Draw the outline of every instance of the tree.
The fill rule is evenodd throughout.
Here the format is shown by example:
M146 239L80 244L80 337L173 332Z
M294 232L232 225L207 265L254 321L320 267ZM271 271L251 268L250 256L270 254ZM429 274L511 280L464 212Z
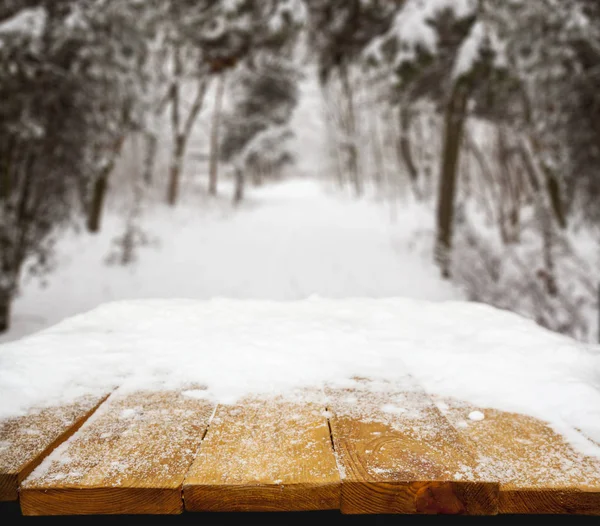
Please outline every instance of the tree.
M274 179L278 178L285 167L294 163L294 155L289 148L289 141L295 136L290 127L286 125L280 126L272 126L257 134L249 143L245 149L242 163L248 173L252 175L253 182L257 185L262 185L266 177Z
M202 44L202 36L207 24L214 22L214 13L208 0L196 2L170 0L162 29L167 52L165 57L168 82L168 100L170 107L170 120L172 136L172 148L167 189L167 201L171 206L175 205L178 199L181 176L188 142L195 122L202 108L209 80L208 69ZM182 94L183 86L191 82L194 87L194 95L190 106L186 110Z
M20 10L4 21L0 27L0 68L4 73L0 79L0 98L4 101L0 108L0 156L2 180L0 199L0 332L9 328L10 303L16 293L23 264L28 257L35 257L42 267L47 264L51 251L51 234L56 225L64 221L69 215L69 197L85 166L85 139L93 127L90 121L91 102L84 90L88 88L93 89L89 77L77 82L71 74L77 63L77 46L72 47L64 29L64 21L68 6L47 8L41 1L37 6Z
M406 107L420 99L429 99L437 105L444 116L443 147L440 169L438 197L436 257L444 277L449 277L449 268L457 177L464 126L467 115L467 105L472 92L475 75L471 71L478 60L482 41L481 26L475 25L476 13L476 2L425 1L407 0L397 12L390 29L370 43L365 53L367 60L380 68L389 69L392 75L391 83L398 93L392 93L394 100L401 104L401 121L400 150L413 179L416 170L412 161L408 139L410 124L410 112ZM466 50L471 54L467 57L460 57Z
M351 73L352 65L356 62L363 50L374 38L383 33L389 28L391 17L402 2L386 0L306 0L309 17L309 39L319 67L319 78L326 94L328 85L335 78L339 81L340 93L344 103L340 118L342 125L342 144L345 161L343 169L348 172L356 197L363 194L363 182L359 167L359 157L356 100Z
M86 58L97 70L97 82L105 88L104 98L98 100L98 111L105 124L102 133L98 133L94 146L94 171L87 207L87 229L94 234L100 230L101 218L110 178L127 137L130 133L142 129L145 110L144 88L146 83L146 71L150 40L149 36L156 14L133 1L117 2L112 0L101 5L95 2L79 2L71 18L70 26L86 51Z
M99 46L103 33L114 28L114 17L139 7L137 2L108 2L104 0L41 0L27 8L16 10L0 24L0 92L0 205L0 331L8 329L11 300L17 292L24 263L28 260L31 271L46 271L51 261L54 232L85 209L89 188L94 188L103 158L101 145L110 144L121 132L117 127L123 106L111 103L130 100L133 88L128 72L129 65L139 59L139 55L126 53L128 46L114 38L106 46Z
M245 149L256 135L273 126L280 126L289 120L298 96L296 66L292 60L304 21L303 3L299 0L253 2L249 0L241 0L232 4L223 3L224 12L211 40L207 42L207 56L216 73L238 66L232 73L232 95L234 107L231 113L224 119L225 129L220 149L221 160L233 163L235 179L234 204L242 200L244 191Z
M240 66L232 80L233 111L225 119L225 132L221 147L222 161L233 163L235 179L234 203L239 203L244 197L244 172L258 168L269 156L262 148L272 146L274 142L279 145L268 162L281 166L284 156L279 149L281 142L289 137L289 131L286 127L290 120L298 99L298 82L299 76L294 63L267 51L262 51Z
M217 196L218 172L219 149L220 133L220 126L222 114L222 105L225 88L225 83L226 75L224 71L217 80L217 85L211 127L210 143L209 174L209 195Z

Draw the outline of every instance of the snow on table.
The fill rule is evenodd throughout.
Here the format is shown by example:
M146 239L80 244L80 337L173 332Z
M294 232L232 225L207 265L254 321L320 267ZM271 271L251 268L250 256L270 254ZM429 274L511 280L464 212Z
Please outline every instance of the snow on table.
M313 298L299 302L158 300L111 303L18 342L0 346L0 422L25 417L35 408L68 406L85 394L98 396L120 386L89 421L40 465L22 485L21 504L27 513L180 512L183 508L180 496L186 472L195 460L187 491L237 493L236 500L248 507L290 509L294 488L306 483L316 497L309 509L333 506L336 483L329 484L332 450L324 449L327 422L336 448L342 510L349 512L397 512L494 513L498 511L530 511L600 513L600 350L542 329L526 319L488 307L460 302L435 303L402 299L363 299L329 300ZM306 407L298 408L296 392L324 392L329 398L306 401ZM307 470L305 452L314 449L323 471ZM215 406L214 433L202 436ZM458 402L436 408L429 396ZM4 441L1 446L8 457L20 446ZM274 400L283 401L276 414L271 408ZM258 503L251 495L264 495Z

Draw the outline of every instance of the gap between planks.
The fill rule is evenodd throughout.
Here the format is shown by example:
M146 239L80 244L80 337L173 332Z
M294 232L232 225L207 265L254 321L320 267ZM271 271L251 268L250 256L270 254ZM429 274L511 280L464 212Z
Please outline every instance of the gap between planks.
M183 482L180 488L180 496L182 503L184 511L185 509L185 498L183 490L183 486L188 477L193 464L198 455L200 449L204 441L212 423L214 417L220 404L215 404L213 411L209 418L205 429L201 438L200 443L197 449L196 453L186 472L184 476Z

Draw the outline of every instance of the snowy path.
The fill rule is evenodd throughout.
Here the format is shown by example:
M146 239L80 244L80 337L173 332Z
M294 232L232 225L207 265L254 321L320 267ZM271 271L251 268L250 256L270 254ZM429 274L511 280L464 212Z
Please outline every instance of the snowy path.
M355 201L326 191L314 180L294 180L258 189L251 189L248 201L238 212L228 206L213 205L208 211L187 205L173 211L164 207L156 207L143 218L145 232L158 239L158 244L140 250L138 263L130 267L107 266L105 262L113 239L123 229L123 219L116 214L108 214L102 234L97 237L70 234L59 243L58 269L48 277L48 286L42 289L36 280L25 283L22 296L15 301L13 328L1 341L11 340L53 324L66 317L92 308L103 302L118 299L175 297L205 299L216 297L292 300L315 295L326 297L384 297L401 296L419 299L439 300L460 298L460 293L439 279L429 257L415 253L409 246L418 221L432 221L409 210L394 224L389 221L389 213L385 207L367 200Z

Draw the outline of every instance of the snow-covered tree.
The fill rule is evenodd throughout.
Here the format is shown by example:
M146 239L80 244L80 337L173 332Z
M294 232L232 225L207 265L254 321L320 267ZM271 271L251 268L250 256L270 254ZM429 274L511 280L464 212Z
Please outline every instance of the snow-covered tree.
M410 108L420 100L430 100L443 117L442 148L438 189L437 236L436 256L444 276L449 277L450 271L457 177L464 130L470 104L478 98L480 92L493 82L502 61L497 35L482 15L479 3L475 0L407 0L395 14L391 28L371 42L364 53L365 60L387 75L392 98L401 106L401 132L399 149L414 181L418 176L411 153L411 146L408 140L412 115Z
M70 50L63 32L65 16L56 10L47 11L43 5L16 10L0 24L0 125L0 332L8 329L11 300L17 291L22 265L27 258L33 256L43 265L47 264L50 253L50 236L54 227L68 216L70 211L69 199L86 165L85 137L92 132L93 124L90 118L91 101L82 90L93 86L75 82L71 75L77 61L77 48Z
M232 90L233 108L225 123L225 133L221 147L221 155L224 161L232 163L234 168L236 183L234 202L239 202L243 197L245 173L269 165L279 167L290 158L282 147L291 134L287 126L298 101L298 88L299 76L296 65L288 59L276 56L265 50L253 56L251 60L245 61L235 73ZM262 148L274 148L269 153Z
M208 82L214 77L219 77L220 92L224 88L223 79L225 74L251 55L262 50L275 49L284 54L289 52L289 47L294 45L304 17L301 0L271 0L258 2L251 0L214 1L210 0L188 2L171 0L165 22L166 44L172 50L167 65L170 78L169 100L171 111L171 125L173 132L173 150L168 187L168 202L174 204L177 199L179 180L192 127L201 109ZM220 108L216 108L211 159L211 179L209 183L209 193L217 194L216 168L220 115ZM196 84L194 100L184 116L182 93L183 83L190 80ZM217 104L223 97L216 97Z
M48 266L52 252L52 235L58 227L77 213L97 207L106 183L107 172L123 135L135 120L136 76L131 74L143 59L144 42L134 30L138 25L140 4L134 0L64 0L60 2L41 0L30 3L31 7L11 10L12 16L0 22L0 210L0 330L5 330L8 324L10 302L17 290L23 265L29 259L31 269L41 270Z
M145 129L148 106L147 86L151 79L148 61L157 12L134 0L119 1L111 0L98 1L87 0L77 2L69 18L69 25L73 35L84 49L85 59L94 69L98 87L104 88L103 97L97 99L97 116L103 121L102 131L97 134L93 146L93 153L95 165L90 195L86 200L88 231L99 232L102 213L110 178L128 135Z
M338 134L341 138L339 146L343 159L341 170L347 172L356 195L360 196L363 192L363 182L359 167L358 126L356 96L352 72L353 66L366 46L376 37L386 31L389 27L392 16L402 2L387 0L305 0L309 17L308 22L309 42L318 65L319 77L329 108L333 106L331 91L332 83L337 79L339 86L339 95L343 102L335 106L340 110L334 116L340 124Z

